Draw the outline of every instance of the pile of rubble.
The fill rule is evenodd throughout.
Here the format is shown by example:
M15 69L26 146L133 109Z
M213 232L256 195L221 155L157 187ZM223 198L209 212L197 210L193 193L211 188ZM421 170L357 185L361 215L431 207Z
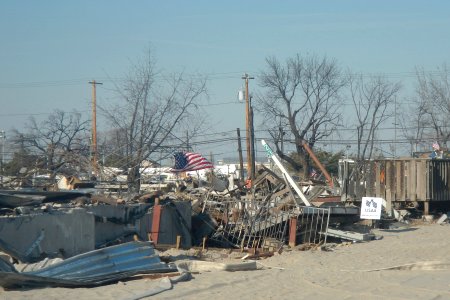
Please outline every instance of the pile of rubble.
M324 184L320 185L307 183L300 187L291 185L285 176L280 176L266 168L261 168L250 188L231 182L222 182L217 178L209 184L199 186L192 181L178 185L173 191L159 191L138 195L108 195L78 190L63 191L7 190L0 191L0 250L5 253L7 263L3 263L2 272L10 272L0 284L9 287L15 279L23 286L32 286L39 282L52 285L90 285L117 280L123 276L109 276L105 282L96 271L92 276L96 280L80 283L81 278L70 277L72 273L63 271L61 277L53 278L52 269L42 272L24 274L15 272L9 263L31 263L51 258L73 259L79 268L85 267L79 259L85 255L98 255L96 251L113 251L129 243L151 243L151 248L163 250L171 248L182 248L187 249L197 247L201 249L219 247L248 252L248 257L259 257L279 251L287 244L293 247L298 244L313 245L325 244L333 224L351 222L358 213L358 208L341 205L339 197L332 195L333 191ZM143 273L141 269L131 271L120 268L119 274ZM138 248L143 251L147 244L139 244ZM119 250L120 255L124 255L129 250ZM133 250L127 260L134 260ZM177 270L165 265L164 270ZM49 274L51 278L41 279Z

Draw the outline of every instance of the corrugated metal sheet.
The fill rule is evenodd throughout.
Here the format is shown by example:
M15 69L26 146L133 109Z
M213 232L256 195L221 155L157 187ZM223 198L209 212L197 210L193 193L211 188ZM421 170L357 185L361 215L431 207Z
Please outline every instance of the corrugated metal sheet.
M20 273L6 272L0 272L0 285L8 288L26 286L89 286L102 284L117 281L138 274L160 273L175 272L177 268L162 262L150 242L131 242L89 252L69 258L63 261L37 271Z

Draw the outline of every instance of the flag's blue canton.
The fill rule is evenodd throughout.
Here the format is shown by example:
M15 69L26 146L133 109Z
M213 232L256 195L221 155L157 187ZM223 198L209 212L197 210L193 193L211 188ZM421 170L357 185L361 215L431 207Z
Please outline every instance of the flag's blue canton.
M178 152L174 154L175 160L175 164L173 168L173 169L180 170L184 169L187 166L188 162L186 157L184 153L180 152Z

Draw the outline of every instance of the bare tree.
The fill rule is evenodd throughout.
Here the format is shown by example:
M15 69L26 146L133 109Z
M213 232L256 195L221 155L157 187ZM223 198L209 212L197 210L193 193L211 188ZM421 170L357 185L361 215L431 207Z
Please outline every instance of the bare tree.
M405 136L410 139L412 145L420 145L427 146L431 145L432 141L438 141L440 145L446 145L450 138L450 118L448 117L450 113L450 86L449 71L448 65L444 64L434 72L425 72L422 67L416 70L417 77L416 94L414 102L404 126L408 130L405 130Z
M374 147L374 143L379 126L394 114L394 111L389 109L394 105L401 87L400 83L391 83L381 76L375 77L369 80L365 80L361 75L350 75L349 85L352 102L356 114L357 148L357 153L356 157L358 161L372 158Z
M408 107L400 113L400 122L402 134L408 142L409 141L411 147L410 150L412 156L413 153L418 151L419 146L425 147L426 144L430 144L424 142L425 132L428 123L427 118L425 112L425 107L429 105L417 96L413 100L413 105Z
M82 120L80 113L76 112L68 113L57 110L39 124L33 116L26 125L26 132L21 132L18 130L14 130L14 136L13 141L22 148L42 159L37 162L38 166L51 172L51 176L54 177L57 171L61 171L64 169L73 171L80 166L80 162L86 157L89 152L88 137L87 132L89 124L87 120Z
M307 177L309 166L309 159L307 153L302 145L306 142L312 149L316 142L322 140L332 134L341 122L341 104L340 91L345 86L346 82L335 60L330 60L325 57L319 58L313 55L303 57L298 54L294 57L287 60L284 66L274 57L266 58L267 70L262 73L260 83L265 90L264 94L259 96L257 109L264 114L264 125L274 140L277 154L291 166L294 170L303 172L303 176ZM282 146L283 142L294 146L295 151L294 155L288 155ZM286 133L293 137L287 140L283 137Z
M182 73L165 76L156 73L155 61L149 51L143 60L133 65L129 74L123 82L117 84L115 89L122 102L110 108L104 108L103 111L120 137L117 141L125 156L124 166L128 171L127 179L129 190L133 192L139 191L140 185L140 166L143 161L149 159L152 154L161 150L165 143L171 140L182 122L193 116L199 102L206 93L206 79L199 77L188 78Z

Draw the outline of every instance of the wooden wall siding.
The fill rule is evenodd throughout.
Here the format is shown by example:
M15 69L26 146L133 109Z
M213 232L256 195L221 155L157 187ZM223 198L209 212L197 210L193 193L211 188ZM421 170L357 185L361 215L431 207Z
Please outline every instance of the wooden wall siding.
M402 201L450 201L450 160L440 160L418 159L411 158L411 159L383 160L379 160L368 162L366 169L366 183L350 181L347 190L347 198L358 200L365 196L381 197L385 199L389 202Z
M397 189L396 196L396 200L405 201L405 187L404 168L404 162L400 161L396 161L396 185Z
M366 190L365 195L373 195L375 194L376 174L377 169L375 167L375 163L374 161L370 161L367 165L366 170L367 174L366 179Z
M408 170L409 171L408 184L408 191L409 199L412 201L417 201L417 171L417 165L414 161L410 161Z
M405 200L403 201L410 201L411 197L410 192L411 179L409 169L410 171L410 165L413 163L410 161L404 161L404 184L405 196Z
M375 174L376 172L375 181L376 181L375 192L376 197L383 197L380 195L383 195L384 198L384 182L385 178L384 171L384 165L380 162L375 162Z
M380 174L380 180L378 184L380 186L380 190L379 197L385 197L386 193L386 164L383 162L378 162L379 168L378 170Z
M416 162L416 195L417 193L416 200L419 201L425 201L429 200L427 197L428 181L426 180L427 176L427 161L425 160L420 160Z
M390 202L395 201L395 195L396 191L395 184L395 178L396 174L395 169L395 165L394 161L386 161L386 200Z

